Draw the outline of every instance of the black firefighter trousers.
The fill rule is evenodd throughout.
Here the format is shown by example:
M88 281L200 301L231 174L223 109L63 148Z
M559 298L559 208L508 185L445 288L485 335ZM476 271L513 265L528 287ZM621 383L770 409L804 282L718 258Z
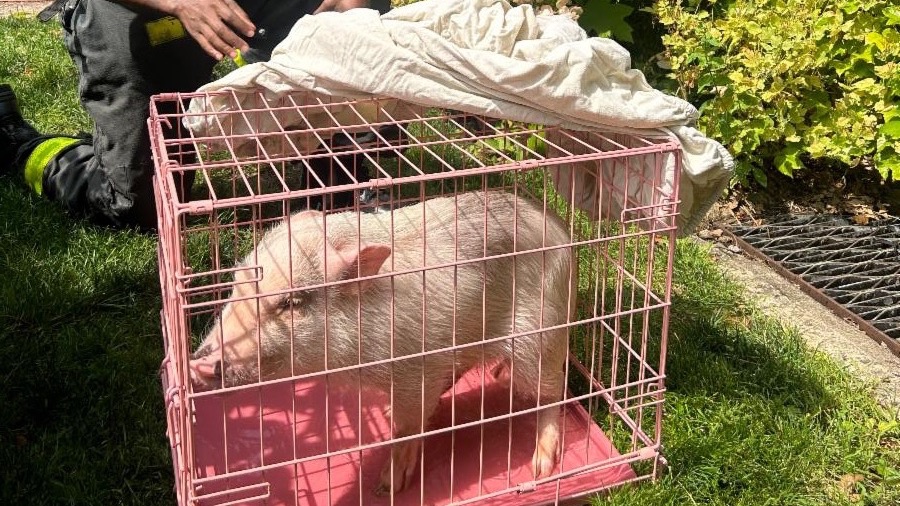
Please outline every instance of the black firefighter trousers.
M69 0L61 16L66 46L80 75L78 87L81 103L95 123L92 137L73 143L50 160L43 173L42 190L45 197L58 202L72 214L84 216L97 223L117 227L137 227L147 230L156 227L156 214L152 186L153 167L147 125L150 95L166 92L191 92L208 82L215 62L187 33L171 29L172 22L177 29L180 24L156 11L132 9L107 0ZM274 46L286 36L297 19L316 10L322 0L237 0L258 29L265 29L266 38L253 38L246 61L267 60ZM388 7L388 0L371 2L384 13ZM166 23L170 29L158 29ZM191 180L182 184L189 188Z

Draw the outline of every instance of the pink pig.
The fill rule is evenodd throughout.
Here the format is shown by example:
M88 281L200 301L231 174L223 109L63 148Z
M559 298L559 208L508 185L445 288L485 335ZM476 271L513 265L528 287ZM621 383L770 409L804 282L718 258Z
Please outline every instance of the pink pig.
M237 270L233 294L190 362L191 375L197 388L229 386L323 371L394 358L394 365L380 364L332 374L332 381L356 382L387 392L393 387L395 409L390 412L396 438L423 432L442 395L459 375L483 361L513 363L512 383L515 393L547 404L562 400L568 336L565 326L573 312L577 274L568 230L562 220L539 203L507 192L491 191L436 198L387 213L343 213L300 212L267 232L241 265L261 267L261 280L251 283L251 270ZM536 478L550 476L557 462L559 450L559 407L540 410L533 467ZM420 438L393 445L393 481L390 462L384 467L378 492L399 491L411 483L418 462ZM557 326L562 328L476 346L411 358L403 356ZM481 258L553 246L563 247L485 260Z

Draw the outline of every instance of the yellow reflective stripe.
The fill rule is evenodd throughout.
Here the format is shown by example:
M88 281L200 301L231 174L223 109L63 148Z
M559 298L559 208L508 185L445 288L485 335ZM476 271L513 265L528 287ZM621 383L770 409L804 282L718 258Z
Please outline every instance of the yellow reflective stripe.
M182 38L186 36L186 32L181 22L176 17L168 16L144 24L147 32L149 42L151 46L155 46L178 39Z
M80 139L68 137L56 137L44 141L37 145L27 159L24 170L24 177L26 184L34 190L38 195L42 195L42 182L44 170L51 161L66 148L80 141Z

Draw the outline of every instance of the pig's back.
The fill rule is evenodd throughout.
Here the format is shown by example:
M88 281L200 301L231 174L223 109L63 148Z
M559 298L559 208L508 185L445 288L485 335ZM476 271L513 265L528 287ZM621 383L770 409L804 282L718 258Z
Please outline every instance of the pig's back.
M396 272L394 276L373 281L359 302L351 300L346 310L354 316L345 322L348 340L356 339L360 332L355 326L357 306L363 311L360 317L366 330L366 346L350 348L361 350L363 362L401 356L510 334L514 319L518 331L539 327L539 316L545 325L555 325L553 313L564 319L565 305L552 301L565 295L553 295L553 288L545 292L546 284L555 285L569 258L568 248L539 253L477 261L481 258L567 243L568 235L562 221L548 210L546 221L542 204L503 191L465 193L454 197L434 199L387 213L368 214L340 213L328 216L328 238L334 244L354 245L359 243L391 245L392 251L379 273ZM431 357L437 362L452 358L464 369L481 359L481 349L473 347L451 355ZM505 343L490 346L489 355L504 356L507 352ZM359 359L355 353L333 366L350 365Z
M422 267L422 254L425 249L426 265L431 266L446 263L539 248L543 246L566 244L568 235L560 219L548 208L545 231L545 213L541 203L503 191L467 192L454 197L441 197L430 199L424 203L400 208L393 213L360 214L361 241L371 243L389 244L394 249L393 270L389 259L385 266L386 271ZM355 222L355 215L347 212L345 218ZM345 227L334 228L336 233L343 234ZM517 245L514 249L514 238Z

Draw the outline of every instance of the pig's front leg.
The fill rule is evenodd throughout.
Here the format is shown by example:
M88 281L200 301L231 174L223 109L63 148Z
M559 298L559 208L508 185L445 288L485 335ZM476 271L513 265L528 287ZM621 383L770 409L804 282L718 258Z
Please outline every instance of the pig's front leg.
M532 399L537 398L541 406L559 402L563 398L565 381L564 366L566 355L565 331L545 335L537 342L522 341L515 352L522 354L515 361L510 369L514 388ZM559 421L561 409L558 405L540 410L538 415L535 440L535 449L532 462L535 479L546 478L552 474L559 459L560 449L560 436Z
M374 493L379 496L386 496L393 490L396 494L412 484L419 458L421 447L421 439L417 438L412 440L397 444L393 446L391 459L387 462L381 473L380 482ZM396 437L402 437L411 434L403 434L397 433Z
M394 402L391 408L391 418L394 429L394 437L399 438L425 432L447 384L452 380L451 367L438 356L426 360L416 359L400 362L395 370L403 372L394 375ZM416 438L392 445L391 457L386 463L380 475L380 483L374 492L379 496L402 491L413 483L421 452L422 438Z
M382 496L399 492L412 484L421 451L421 437L392 445L391 450L391 456L386 463L381 473L379 484L375 491L376 495ZM419 390L412 395L396 395L395 400L398 409L391 409L391 416L394 427L394 438L400 438L423 432L426 428L427 422L437 404L440 392L430 394L434 401L426 398L428 410L422 413Z

